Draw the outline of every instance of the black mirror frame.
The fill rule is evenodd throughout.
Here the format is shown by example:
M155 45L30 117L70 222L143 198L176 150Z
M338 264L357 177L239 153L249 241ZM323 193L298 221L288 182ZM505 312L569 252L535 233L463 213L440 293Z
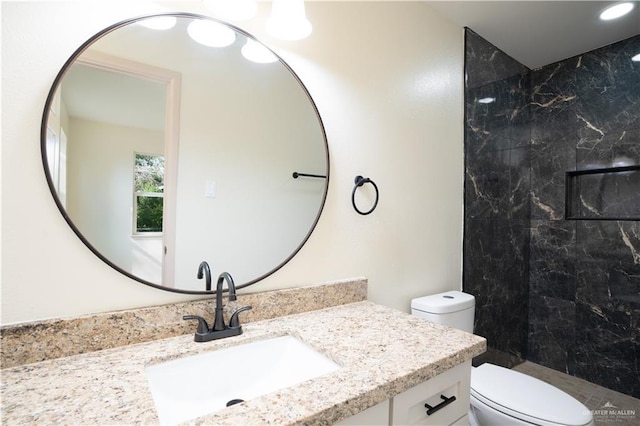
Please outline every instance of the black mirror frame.
M108 27L92 36L77 49L64 64L54 80L46 100L42 117L40 139L42 164L48 186L58 209L71 229L90 251L110 267L133 280L151 287L161 290L184 294L203 295L215 294L216 290L204 291L185 290L163 286L140 278L114 264L97 250L84 236L70 218L58 195L48 166L46 145L47 141L47 127L50 108L62 79L71 66L83 52L91 46L94 42L117 29L145 19L164 16L173 16L179 18L206 19L220 23L227 26L238 33L261 44L254 36L239 28L218 19L202 15L190 13L162 13L141 16L121 21ZM302 248L307 242L318 223L326 202L329 186L330 167L328 142L323 122L317 107L308 90L299 77L287 63L271 49L266 46L277 58L279 62L287 69L296 80L306 95L314 110L319 123L325 148L326 174L326 182L320 206L316 217L308 232L296 249L278 265L271 270L256 278L236 286L237 290L254 284L275 273L291 260Z

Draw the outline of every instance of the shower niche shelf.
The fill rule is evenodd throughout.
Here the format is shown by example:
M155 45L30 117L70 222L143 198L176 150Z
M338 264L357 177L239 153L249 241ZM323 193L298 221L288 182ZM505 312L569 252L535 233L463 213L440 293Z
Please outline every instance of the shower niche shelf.
M565 219L570 220L640 220L640 165L605 168L566 172L565 199Z

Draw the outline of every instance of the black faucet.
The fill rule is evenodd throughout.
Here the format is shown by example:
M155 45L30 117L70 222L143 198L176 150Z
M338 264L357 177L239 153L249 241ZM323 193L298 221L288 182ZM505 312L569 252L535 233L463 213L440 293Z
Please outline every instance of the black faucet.
M229 273L223 272L218 278L216 289L216 303L214 324L212 328L209 327L206 321L203 317L191 315L182 316L184 320L198 320L198 326L194 338L195 342L204 342L234 336L242 334L242 329L239 322L239 313L252 309L251 306L242 307L236 310L230 318L229 325L225 325L223 312L222 295L223 291L222 286L226 279L229 292L229 300L234 301L237 299L235 285L233 279ZM199 278L201 278L201 270L204 268L206 275L209 270L207 263L202 261L199 270ZM210 281L210 272L208 277Z
M227 327L224 322L222 298L222 293L223 291L222 286L226 278L228 289L228 301L237 301L235 285L233 279L229 273L223 271L218 278L216 288L216 299L215 318L213 328L214 331L223 331Z
M201 262L198 268L197 278L200 279L204 278L203 277L203 273L204 271L205 281L205 287L206 291L210 291L211 289L211 275L210 268L207 262L203 261L204 262Z

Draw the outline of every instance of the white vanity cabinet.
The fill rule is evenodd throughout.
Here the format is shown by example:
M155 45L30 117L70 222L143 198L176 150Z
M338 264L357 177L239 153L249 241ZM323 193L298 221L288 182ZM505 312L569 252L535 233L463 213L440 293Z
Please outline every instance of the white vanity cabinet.
M339 425L455 425L468 425L468 414L470 403L470 384L471 362L468 361L451 369L388 400L374 406L356 415L337 423ZM427 415L428 409L425 404L435 408Z
M395 425L449 425L468 424L466 418L470 405L470 386L471 362L468 361L442 373L428 381L414 387L398 395L391 400L390 419L390 424ZM428 415L425 403L432 407L438 407L440 403L440 409L434 408L432 414ZM447 404L443 398L449 399L454 397L456 398Z

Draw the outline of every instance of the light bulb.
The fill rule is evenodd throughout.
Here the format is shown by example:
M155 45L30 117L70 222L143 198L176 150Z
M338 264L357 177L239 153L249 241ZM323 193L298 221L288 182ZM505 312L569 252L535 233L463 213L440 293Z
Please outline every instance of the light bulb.
M312 31L312 24L307 20L305 10L304 0L273 0L271 15L267 23L267 31L274 37L285 40L299 40L307 37Z
M140 20L138 23L143 26L150 29L159 30L166 30L172 28L176 25L177 20L175 16L159 16Z
M210 47L225 47L230 45L235 41L236 35L234 31L228 27L217 22L201 19L196 19L187 26L187 32L192 39L201 44Z
M249 60L256 63L270 63L274 62L278 60L277 56L262 44L256 41L248 38L246 44L242 47L241 52L244 57Z

